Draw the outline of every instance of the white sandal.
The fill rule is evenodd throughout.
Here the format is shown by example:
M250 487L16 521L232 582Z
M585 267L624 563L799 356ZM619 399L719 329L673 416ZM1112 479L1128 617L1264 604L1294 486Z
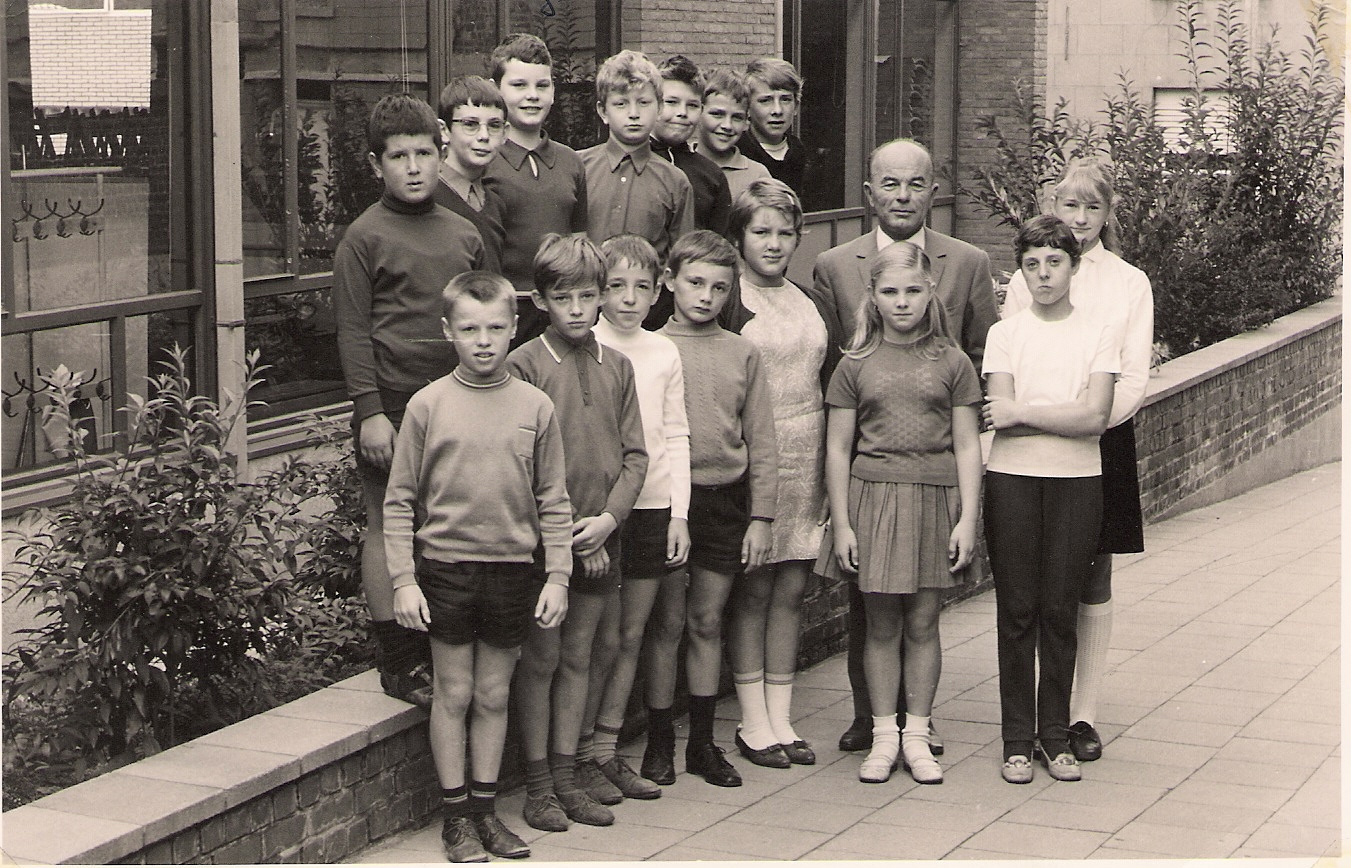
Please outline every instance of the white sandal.
M910 773L915 782L921 784L943 784L943 774L941 766L931 755L903 759L903 765L906 771Z
M896 757L873 751L862 763L859 770L859 781L866 783L883 783L887 782L898 765L898 761Z

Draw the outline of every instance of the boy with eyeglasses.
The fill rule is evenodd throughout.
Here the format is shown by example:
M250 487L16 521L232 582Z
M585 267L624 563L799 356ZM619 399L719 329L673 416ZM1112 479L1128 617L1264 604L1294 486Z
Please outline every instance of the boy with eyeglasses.
M484 270L501 273L501 251L503 240L503 205L499 196L485 187L483 177L503 142L506 129L506 106L496 85L480 76L468 75L452 79L443 89L439 98L438 112L446 145L443 159L438 169L439 180L434 195L436 203L469 220L477 227L484 243Z

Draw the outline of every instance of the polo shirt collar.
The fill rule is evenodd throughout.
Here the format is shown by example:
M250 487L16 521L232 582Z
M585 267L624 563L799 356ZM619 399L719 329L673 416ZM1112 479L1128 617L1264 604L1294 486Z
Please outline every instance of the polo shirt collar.
M467 202L469 201L469 191L477 187L481 203L483 199L481 184L469 178L450 165L447 161L443 160L439 165L438 172L440 180L450 189Z
M519 171L528 155L533 154L550 169L553 169L558 152L547 132L542 132L542 139L540 144L537 148L530 150L509 139L504 140L498 151L503 157L515 170Z
M564 336L551 324L540 337L545 347L556 362L561 364L564 358L576 351L581 351L591 356L597 364L603 364L603 346L597 339L593 332L588 331L586 337L577 342Z
M632 152L628 151L613 138L609 138L602 147L607 167L611 173L616 172L626 156L630 158L638 175L642 173L652 155L650 142L645 142Z

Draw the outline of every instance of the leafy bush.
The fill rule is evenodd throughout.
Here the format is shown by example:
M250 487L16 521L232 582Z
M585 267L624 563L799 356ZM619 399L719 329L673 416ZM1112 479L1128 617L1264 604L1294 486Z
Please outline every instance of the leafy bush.
M40 626L25 630L5 662L5 807L224 726L369 666L362 605L351 577L358 557L339 569L355 541L345 536L360 517L349 515L349 455L323 461L293 459L251 481L240 478L224 446L246 411L247 400L231 396L224 407L191 393L184 352L175 348L162 373L149 378L152 399L131 396L126 445L112 456L88 456L71 417L71 401L84 376L61 368L50 375L52 403L47 412L49 428L70 433L63 445L75 471L72 497L58 507L26 514L6 539L12 554L3 571L7 592L37 606ZM261 367L251 353L245 381L251 388Z
M973 185L961 188L985 212L1014 227L1039 212L1049 189L1069 158L1104 154L1116 164L1120 255L1150 275L1156 299L1156 336L1172 354L1181 354L1260 325L1333 294L1341 271L1342 172L1340 128L1344 89L1324 49L1332 10L1320 2L1298 61L1269 40L1256 46L1235 2L1221 3L1212 24L1203 16L1201 0L1177 0L1178 27L1185 48L1179 54L1191 81L1180 136L1171 144L1154 120L1149 101L1138 94L1123 73L1118 90L1105 98L1104 119L1095 123L1069 117L1062 99L1050 112L1021 85L1015 93L1015 119L1010 129L993 117L980 118L979 127L996 145L996 161L976 171Z

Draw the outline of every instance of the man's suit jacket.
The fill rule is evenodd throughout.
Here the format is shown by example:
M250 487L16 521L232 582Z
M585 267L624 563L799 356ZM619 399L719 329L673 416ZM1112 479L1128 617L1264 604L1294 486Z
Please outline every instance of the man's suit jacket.
M931 263L938 296L944 305L952 334L980 371L987 331L999 318L989 257L980 248L925 227L925 249ZM875 233L871 231L860 237L821 253L815 263L813 292L820 308L833 314L826 317L832 344L839 346L847 343L852 335L857 309L866 299L873 257L877 254Z

